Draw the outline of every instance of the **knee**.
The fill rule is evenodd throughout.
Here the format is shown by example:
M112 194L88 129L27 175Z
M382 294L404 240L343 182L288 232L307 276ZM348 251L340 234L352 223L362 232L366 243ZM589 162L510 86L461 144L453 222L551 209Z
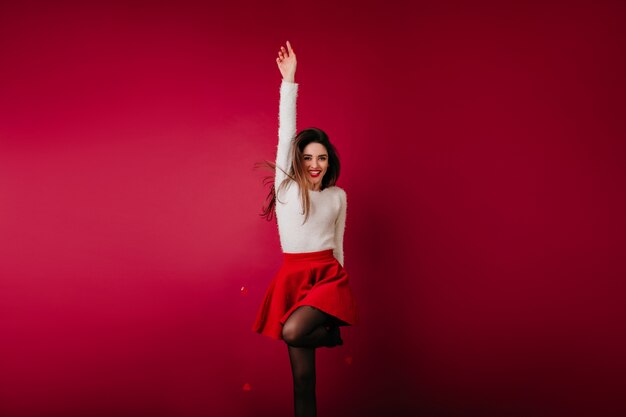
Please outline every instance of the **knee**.
M282 337L284 341L288 344L293 346L297 346L300 341L301 335L297 327L297 326L291 324L291 323L287 322L282 329Z

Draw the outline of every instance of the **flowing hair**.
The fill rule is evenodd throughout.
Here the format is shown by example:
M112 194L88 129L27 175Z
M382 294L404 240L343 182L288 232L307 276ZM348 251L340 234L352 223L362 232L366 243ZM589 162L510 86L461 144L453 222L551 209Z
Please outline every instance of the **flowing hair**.
M310 210L309 183L304 167L303 156L303 150L310 143L314 142L322 144L326 148L328 155L328 167L321 184L321 190L335 185L339 177L340 171L340 162L338 153L335 147L330 142L327 134L320 129L312 127L301 131L295 136L292 148L291 155L292 164L287 173L274 162L266 160L255 163L255 167L262 167L271 169L275 174L264 177L264 186L272 185L266 199L267 205L263 207L260 216L266 218L266 220L271 221L275 212L276 202L282 203L277 197L278 192L286 187L292 181L296 182L299 186L301 200L303 209L304 219L303 224L307 221ZM274 181L276 169L283 171L287 177L279 185L278 190L275 189Z

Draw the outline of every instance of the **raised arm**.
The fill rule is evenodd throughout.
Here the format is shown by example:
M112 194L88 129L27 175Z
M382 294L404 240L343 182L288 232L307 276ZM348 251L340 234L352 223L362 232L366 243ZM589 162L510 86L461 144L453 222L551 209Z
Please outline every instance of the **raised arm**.
M333 252L334 257L338 260L341 265L344 266L344 259L343 244L345 228L347 209L347 196L344 190L340 188L340 192L341 206L340 211L335 223L335 248Z
M275 190L277 190L281 182L286 178L286 174L282 171L288 172L291 166L291 153L292 141L296 134L296 104L298 85L295 81L296 61L296 56L288 40L286 49L282 45L276 61L283 78L281 83L280 92L279 117L279 140L277 148L275 182Z

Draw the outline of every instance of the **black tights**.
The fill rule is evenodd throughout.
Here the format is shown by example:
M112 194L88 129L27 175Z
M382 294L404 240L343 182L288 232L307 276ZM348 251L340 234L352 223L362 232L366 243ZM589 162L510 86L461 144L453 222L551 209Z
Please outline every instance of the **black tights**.
M316 417L316 407L315 384L316 380L315 369L315 348L322 346L332 347L337 344L338 328L335 329L335 338L326 326L336 324L333 317L311 306L301 306L292 313L284 324L282 332L283 339L287 344L292 370L294 389L294 405L296 417Z

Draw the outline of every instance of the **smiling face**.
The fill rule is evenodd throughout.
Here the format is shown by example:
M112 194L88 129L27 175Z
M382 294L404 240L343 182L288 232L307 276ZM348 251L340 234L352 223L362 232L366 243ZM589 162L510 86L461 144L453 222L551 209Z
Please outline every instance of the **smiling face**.
M325 146L316 142L310 142L303 150L303 165L306 172L307 178L311 184L313 190L320 191L321 189L322 180L328 168L328 153Z

